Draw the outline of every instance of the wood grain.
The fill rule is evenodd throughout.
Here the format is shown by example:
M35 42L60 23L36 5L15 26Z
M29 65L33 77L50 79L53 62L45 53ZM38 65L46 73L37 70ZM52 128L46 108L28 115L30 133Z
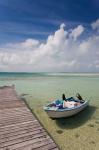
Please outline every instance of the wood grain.
M58 146L55 143L48 134L42 126L37 119L32 113L26 105L23 100L20 99L15 90L15 87L13 86L2 86L4 87L0 87L0 150L59 150Z

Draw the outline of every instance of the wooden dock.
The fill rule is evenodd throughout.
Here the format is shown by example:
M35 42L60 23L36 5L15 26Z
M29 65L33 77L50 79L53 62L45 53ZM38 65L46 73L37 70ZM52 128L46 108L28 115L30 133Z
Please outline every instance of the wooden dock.
M4 87L0 87L0 150L59 150L59 149L55 143L48 134L36 118L31 112L29 108L26 105L23 100L21 100L17 95L14 86L2 86Z

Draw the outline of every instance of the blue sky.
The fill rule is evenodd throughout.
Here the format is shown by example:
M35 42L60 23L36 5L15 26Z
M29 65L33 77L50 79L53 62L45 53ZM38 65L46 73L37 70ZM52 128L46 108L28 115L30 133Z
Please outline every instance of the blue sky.
M74 37L74 42L71 42L75 48L76 47L78 50L81 45L82 44L83 46L85 41L82 40L90 41L90 39L94 36L98 38L99 32L98 33L99 24L98 26L99 12L99 0L0 0L0 44L1 58L1 70L6 71L13 71L14 68L16 68L14 71L18 71L23 70L21 71L54 71L52 70L59 71L93 71L97 72L99 68L98 67L98 58L95 57L94 60L93 59L89 60L88 61L86 57L87 62L86 63L90 66L92 66L91 61L96 61L97 66L96 68L92 67L86 68L84 70L84 64L83 66L82 64L83 60L81 62L80 61L80 59L78 64L80 65L80 62L81 63L83 69L78 69L81 67L79 67L75 69L71 68L72 65L70 65L70 69L68 63L70 63L72 59L73 58L67 55L73 55L73 50L64 53L69 57L67 58L68 62L61 62L62 56L59 59L61 63L66 65L62 65L59 68L58 66L53 68L53 64L54 63L57 63L56 58L60 53L61 50L56 52L52 57L49 53L50 49L49 48L51 46L49 40L48 40L51 35L53 35L53 39L55 36L55 32L60 32L59 37L62 32L63 36L68 31L68 35L62 38L68 39L66 38L69 37ZM12 54L13 50L18 56L15 56L19 58L19 51L24 52L28 51L26 50L32 51L35 47L35 51L38 50L39 52L37 53L40 53L40 47L42 47L42 45L47 46L45 45L49 44L48 50L46 53L48 52L50 59L51 60L47 61L48 59L44 62L41 60L42 67L39 63L36 59L38 54L34 54L32 55L36 57L31 60L31 62L35 60L38 65L38 67L37 68L33 67L33 63L28 64L26 68L22 69L18 68L18 64L11 66L13 64L7 64L7 61L5 62L5 51L8 55L6 56L8 59L8 56ZM26 46L29 45L28 49L22 47L21 50L17 45L22 46L22 44ZM42 69L43 63L47 62L48 66L43 67ZM70 47L65 44L64 49L68 49L68 47L71 49ZM98 53L97 46L99 45L97 45L95 50L96 54ZM60 28L61 23L66 25L62 27L63 28ZM75 57L77 57L75 61L74 62L78 61L78 56ZM40 43L37 45L35 45L35 42ZM48 64L52 62L52 66ZM53 45L57 44L55 43L51 43ZM77 47L77 43L79 43L78 47ZM23 67L22 61L21 63L22 67ZM49 68L48 70L45 68L48 68L49 65ZM42 52L43 50L45 47L43 47ZM88 49L89 52L89 46L87 49ZM77 36L79 36L79 40L78 38ZM85 55L87 56L89 53ZM12 68L12 70L10 69L8 68ZM79 42L82 41L82 43L81 43ZM97 41L94 42L98 43ZM78 26L81 25L80 27ZM59 47L59 42L58 45ZM54 49L56 48L55 46Z
M66 23L67 28L71 27L75 27L78 24L83 24L87 27L92 21L97 19L99 14L99 1L97 0L48 0L50 1L44 0L0 0L0 43L5 42L11 41L22 40L28 38L28 37L33 38L44 40L49 34L54 32L62 22Z

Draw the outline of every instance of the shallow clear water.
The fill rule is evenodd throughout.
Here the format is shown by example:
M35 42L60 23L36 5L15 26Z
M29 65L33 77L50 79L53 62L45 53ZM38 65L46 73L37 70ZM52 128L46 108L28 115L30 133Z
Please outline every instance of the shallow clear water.
M59 73L37 73L30 73L32 74L24 73L0 73L0 85L8 85L15 84L16 88L19 93L24 93L29 94L38 100L48 100L56 98L61 98L62 93L65 93L67 97L70 96L75 96L78 91L81 95L82 95L84 99L90 99L94 103L98 103L99 97L99 74L77 74Z
M53 73L30 73L32 74L24 73L1 73L0 76L0 86L5 85L10 85L15 84L16 89L19 95L20 94L27 94L26 98L31 108L33 108L34 112L36 113L40 120L47 129L51 134L55 140L56 142L61 148L63 150L69 149L70 150L82 150L86 149L95 150L93 149L98 150L99 144L99 91L99 74L85 74ZM80 93L83 98L89 100L90 100L90 107L83 112L78 114L78 115L68 119L52 120L45 114L42 108L42 107L45 103L55 99L61 99L61 96L64 92L66 96L67 97L76 95L76 93ZM71 143L69 142L72 141Z

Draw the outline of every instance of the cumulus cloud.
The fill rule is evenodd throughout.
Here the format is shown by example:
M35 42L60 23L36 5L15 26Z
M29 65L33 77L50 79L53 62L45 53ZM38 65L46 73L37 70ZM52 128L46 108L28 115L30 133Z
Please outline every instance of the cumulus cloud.
M84 39L81 39L82 34L84 33L85 29L82 25L78 25L77 27L73 29L67 30L64 29L65 25L66 24L62 23L57 31L51 35L49 35L45 42L40 42L39 40L31 39L26 39L25 41L16 43L9 43L0 48L0 67L1 71L92 71L90 70L98 71L99 67L99 48L98 50L99 44L99 36L94 34Z
M74 38L75 41L83 32L84 31L84 27L81 25L80 24L77 28L73 29L71 33L70 32L70 37Z
M65 26L65 24L63 22L60 26L60 28L64 28Z
M98 30L99 33L99 19L96 20L96 21L91 24L92 27L95 31L95 29Z

